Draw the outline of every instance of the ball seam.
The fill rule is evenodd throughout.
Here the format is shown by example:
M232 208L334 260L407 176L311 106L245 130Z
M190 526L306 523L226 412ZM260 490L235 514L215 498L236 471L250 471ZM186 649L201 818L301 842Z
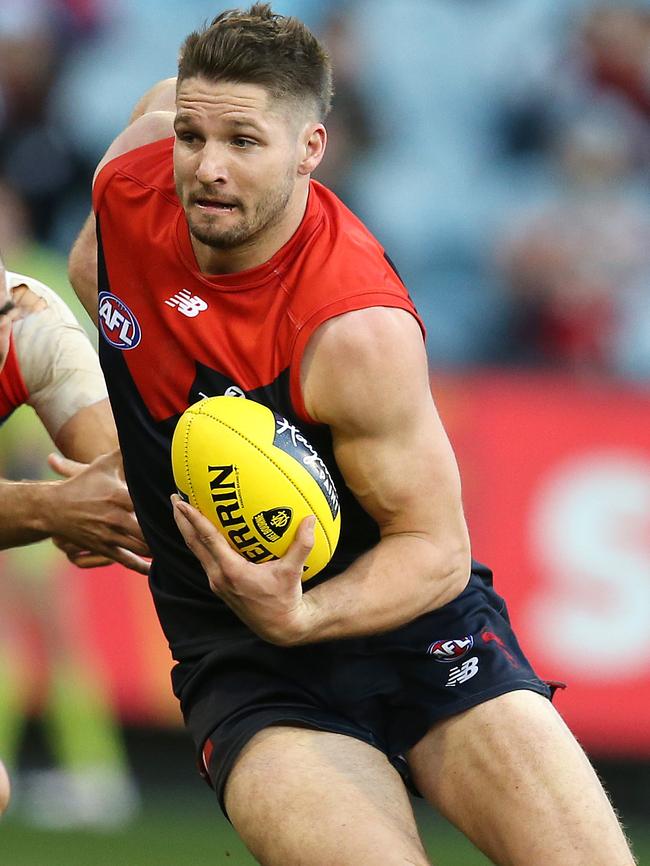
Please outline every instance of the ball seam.
M196 414L204 417L208 417L222 425L246 441L275 466L296 489L307 504L321 527L330 552L330 559L333 554L332 546L329 539L328 534L322 521L315 512L308 497L299 486L297 486L293 480L278 463L252 440L236 428L230 425L222 419L206 411L202 411Z
M195 492L190 473L189 455L188 442L189 442L190 430L194 419L191 414L188 417L188 422L185 429L184 446L183 452L185 467L185 473L190 493L194 501L193 504L198 505L198 500Z

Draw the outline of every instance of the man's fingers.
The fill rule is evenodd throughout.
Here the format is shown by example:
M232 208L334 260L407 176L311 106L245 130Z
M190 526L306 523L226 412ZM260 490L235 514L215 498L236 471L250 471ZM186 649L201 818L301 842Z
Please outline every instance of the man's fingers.
M133 527L129 526L124 529L112 533L110 538L105 539L107 543L124 548L140 556L151 557L151 553L139 529L138 523L134 523Z
M150 551L145 544L136 539L127 536L117 538L113 541L106 541L93 545L91 549L79 545L63 537L52 537L52 541L56 547L62 551L72 563L81 568L90 568L103 566L118 562L133 570L143 574L148 574L149 568L149 561L145 557L150 557Z
M143 575L148 575L150 568L150 561L134 554L129 551L122 548L115 548L113 560L123 565L127 568Z
M174 519L188 547L199 560L207 575L214 590L216 581L223 576L222 561L227 567L229 557L241 558L230 547L211 522L196 509L174 494L172 498Z
M113 563L118 563L129 569L144 575L148 575L150 568L150 561L131 552L131 550L116 544L106 544L102 545L97 545L96 549L89 552L93 555L108 560Z
M151 553L139 530L138 526L134 523L133 530L130 525L124 530L120 529L112 530L105 528L101 537L89 534L85 537L80 535L77 542L64 536L53 536L52 540L55 546L61 550L70 558L82 552L105 557L107 549L120 548L128 551L139 557L150 557ZM131 534L131 530L137 534Z
M78 568L87 569L119 564L142 575L148 575L150 567L150 561L138 556L123 548L116 547L111 551L111 555L102 555L89 552L82 552L66 554L71 562Z
M301 570L314 545L315 535L315 527L316 519L314 515L309 515L303 519L296 533L294 540L285 553L282 558L283 563L293 570Z
M57 548L65 553L68 557L81 553L87 552L86 550L81 548L76 544L63 537L57 536L52 536L51 541Z
M57 453L50 453L47 458L49 466L56 472L62 476L67 478L72 477L78 474L82 471L87 468L87 464L68 459Z
M83 569L88 569L107 566L115 564L114 560L104 556L93 554L89 552L79 552L77 553L70 553L66 554L69 561L77 567Z
M122 527L124 534L144 544L144 537L140 526L134 513L132 511L127 514ZM143 551L146 556L148 551Z
M187 542L189 537L192 541L197 542L217 555L234 557L235 561L239 561L239 555L234 551L212 523L197 509L182 500L175 494L172 498L174 506L174 514L178 526Z
M173 494L171 498L173 509L174 517L180 530L184 537L188 535L195 537L203 543L210 544L214 536L219 534L213 524L206 518L198 510L188 503L184 502L177 494Z
M199 557L200 547L211 549L219 535L215 527L196 509L182 501L175 493L172 497L174 519L189 548Z

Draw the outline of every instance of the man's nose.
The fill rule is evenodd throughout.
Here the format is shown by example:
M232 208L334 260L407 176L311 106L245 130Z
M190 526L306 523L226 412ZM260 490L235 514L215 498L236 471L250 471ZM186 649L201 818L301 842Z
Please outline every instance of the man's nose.
M228 178L228 174L226 154L224 148L216 144L212 145L207 145L203 148L200 161L196 171L196 178L202 184L206 185L226 182Z

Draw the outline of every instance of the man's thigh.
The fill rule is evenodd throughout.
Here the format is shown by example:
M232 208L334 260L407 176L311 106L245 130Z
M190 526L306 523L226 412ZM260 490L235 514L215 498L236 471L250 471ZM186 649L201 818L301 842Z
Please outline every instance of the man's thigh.
M225 791L225 802L229 818L245 843L263 866L392 866L428 866L429 862L420 841L410 803L400 776L380 751L352 737L314 730L281 726L262 729L243 749L230 773Z
M538 694L525 690L510 692L436 724L407 755L414 782L427 800L500 866L631 866L634 862L618 822L600 782L579 745L549 701Z

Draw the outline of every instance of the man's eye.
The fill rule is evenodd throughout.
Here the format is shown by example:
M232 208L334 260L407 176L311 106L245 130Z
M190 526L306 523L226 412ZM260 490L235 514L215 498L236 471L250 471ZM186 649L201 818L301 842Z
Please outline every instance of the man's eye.
M242 137L237 137L232 140L232 144L236 147L242 149L253 146L256 143L250 139Z
M177 138L181 141L185 143L191 144L195 141L197 137L194 133L188 132L177 132Z

